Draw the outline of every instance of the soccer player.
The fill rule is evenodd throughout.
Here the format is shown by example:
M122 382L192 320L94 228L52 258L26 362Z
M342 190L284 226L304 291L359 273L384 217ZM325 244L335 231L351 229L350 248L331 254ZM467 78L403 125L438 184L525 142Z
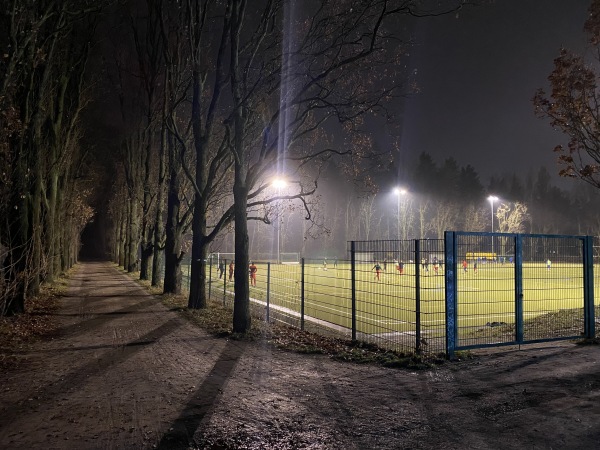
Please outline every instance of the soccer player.
M476 260L474 263L473 270L474 268L474 273L477 273L477 266L478 264Z
M256 286L256 279L257 267L252 261L249 267L250 279L251 286Z
M397 270L398 270L399 274L403 274L404 267L404 263L401 261L399 261L396 266Z
M219 270L219 278L220 280L223 276L225 271L225 264L222 260L221 262L220 260L218 268Z
M551 268L552 263L550 259L548 258L546 262L547 270L549 271Z
M382 270L382 269L378 262L376 262L372 270L375 270L376 274L375 275L375 279L380 280L380 274Z
M232 260L229 265L229 281L233 281L234 275L234 263Z
M465 273L467 273L468 264L466 260L467 259L463 260L462 265L464 274Z

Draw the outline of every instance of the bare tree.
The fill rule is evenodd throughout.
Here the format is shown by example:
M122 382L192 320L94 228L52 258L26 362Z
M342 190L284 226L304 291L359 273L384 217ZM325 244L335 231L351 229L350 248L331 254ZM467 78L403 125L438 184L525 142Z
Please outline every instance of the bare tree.
M359 221L356 220L356 215L355 204L353 196L349 193L345 199L344 219L345 231L345 241L355 240L359 238Z
M489 221L488 210L484 208L479 207L472 203L470 203L462 212L462 228L467 231L474 231L476 232L485 231L487 226L489 227L488 223Z
M362 168L369 168L366 157L373 162L372 145L361 129L364 116L376 113L386 115L386 103L401 93L399 83L405 79L394 64L406 49L400 37L392 31L402 15L418 15L416 3L408 1L384 1L344 2L324 1L309 5L302 13L303 20L296 24L286 19L295 2L266 2L261 10L253 3L252 14L247 9L247 1L230 1L229 35L230 39L229 77L232 97L232 107L228 119L234 162L234 210L236 229L236 267L243 271L247 265L247 210L253 200L266 189L265 177L276 175L283 168L294 175L310 174L313 181L330 155L353 155L346 160L348 174L355 178ZM234 315L234 331L245 332L250 324L248 279L244 276L236 279ZM347 137L347 145L309 139L326 126L337 122L341 134ZM297 197L304 200L315 188L299 181ZM453 8L462 6L462 2L452 4Z
M431 200L422 198L418 203L418 229L419 233L418 235L420 239L426 238L428 234L431 229L431 222L428 220L429 216L429 212L431 208Z
M0 11L3 32L0 37L3 59L0 69L0 160L3 172L0 241L4 249L3 260L4 288L0 306L1 312L9 314L23 312L27 295L35 295L42 280L71 265L76 261L80 234L89 216L89 211L84 205L88 197L75 189L76 184L83 188L86 182L74 181L83 177L82 153L79 149L81 130L79 126L81 112L85 104L85 74L90 40L94 31L99 3L66 1L24 1L6 3ZM72 214L76 211L82 213L78 218Z
M516 202L511 204L501 203L496 210L496 217L498 221L498 228L501 233L522 233L525 231L527 223L530 221L530 217L527 206L522 203Z
M444 237L444 231L453 229L457 227L457 224L460 213L460 209L457 204L445 201L435 201L433 204L433 213L431 222L432 228L437 238L440 239Z
M358 232L361 239L369 240L375 216L375 201L376 195L372 195L361 199L359 205L359 218L358 216L359 228L362 224L363 233Z

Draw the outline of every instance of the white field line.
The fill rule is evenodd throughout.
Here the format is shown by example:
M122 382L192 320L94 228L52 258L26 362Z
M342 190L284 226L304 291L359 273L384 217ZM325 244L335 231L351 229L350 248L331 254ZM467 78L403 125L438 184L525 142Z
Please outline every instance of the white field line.
M411 323L412 322L407 321L397 320L370 320L371 323L376 323L384 325L395 325Z
M351 330L349 328L323 320L311 316L305 315L304 320L317 324L321 326L335 330L339 332L347 332ZM401 321L393 321L373 320L368 316L367 316L358 313L356 319L364 323L371 324L381 323L382 324L405 324L411 322ZM301 318L300 312L281 306L269 303L269 308L299 319ZM347 319L351 318L349 314L331 307L321 308L322 309L328 309L336 314ZM256 304L266 307L267 305L266 301L250 297L250 301ZM414 331L408 331L406 332L390 332L393 334L414 334ZM228 292L231 296L234 293L230 291Z
M515 312L511 312L509 313L486 314L485 317L480 316L478 317L473 316L463 317L458 314L458 321L474 321L486 319L491 318L503 318L510 317L515 318ZM440 320L427 320L429 321L422 320L421 323L424 324L434 324L445 323L444 319ZM544 312L532 312L524 311L522 315L529 317L534 317L539 315Z
M467 292L471 292L480 291L481 289L476 287L468 286L460 286L460 284L457 290L458 292L462 292L466 291Z
M303 320L317 324L321 326L335 330L343 333L347 333L351 329L339 325L309 316L305 315ZM295 318L300 319L301 317L300 313L291 309L277 305L269 304L269 308L286 314ZM266 301L265 301L250 297L250 301L256 304L266 307L267 305ZM228 293L233 294L233 291Z

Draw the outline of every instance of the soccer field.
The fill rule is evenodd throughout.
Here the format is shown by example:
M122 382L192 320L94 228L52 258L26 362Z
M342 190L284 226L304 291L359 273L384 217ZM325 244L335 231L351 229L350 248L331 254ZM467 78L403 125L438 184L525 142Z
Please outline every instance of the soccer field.
M423 337L442 337L445 333L445 279L442 266L436 274L431 264L427 272L420 268L420 277L415 277L415 264L406 264L400 275L393 264L388 264L378 280L371 264L357 264L355 284L356 330L363 335L391 336L396 335L414 335L418 326ZM474 271L471 264L464 273L461 266L457 268L457 325L460 335L467 335L477 329L515 323L515 265L490 263L481 265ZM583 265L555 263L549 271L543 263L524 263L523 268L523 320L564 310L580 309L583 318ZM304 312L306 320L315 319L333 327L352 328L352 286L350 265L346 263L324 265L320 264L305 264L304 283ZM257 286L251 288L251 298L265 303L268 295L271 308L298 317L301 307L302 274L300 265L258 264ZM228 283L225 289L233 288L233 283ZM267 281L268 269L271 275Z

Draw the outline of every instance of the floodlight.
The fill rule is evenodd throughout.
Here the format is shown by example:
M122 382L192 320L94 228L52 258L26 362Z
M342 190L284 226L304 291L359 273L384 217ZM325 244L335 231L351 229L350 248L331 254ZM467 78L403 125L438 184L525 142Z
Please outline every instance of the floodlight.
M280 189L285 187L287 184L286 180L285 179L277 178L273 180L272 185L276 188Z

